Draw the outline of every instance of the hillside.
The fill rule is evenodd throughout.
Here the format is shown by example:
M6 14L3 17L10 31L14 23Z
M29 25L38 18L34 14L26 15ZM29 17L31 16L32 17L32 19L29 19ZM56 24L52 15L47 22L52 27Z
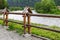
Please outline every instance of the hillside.
M55 0L55 2L59 7L60 5L60 0Z
M34 6L35 3L40 1L42 0L7 0L7 1L10 7L11 6ZM56 5L60 5L60 0L55 0Z

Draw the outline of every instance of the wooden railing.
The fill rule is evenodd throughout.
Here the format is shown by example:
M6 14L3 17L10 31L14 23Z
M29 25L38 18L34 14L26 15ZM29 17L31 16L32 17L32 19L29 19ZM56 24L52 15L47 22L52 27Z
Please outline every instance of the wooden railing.
M41 27L39 26L31 25L30 20L31 15L32 16L43 17L49 17L56 18L60 18L60 16L58 15L53 15L41 14L36 14L24 13L20 13L8 12L7 9L5 11L0 14L3 14L3 21L6 26L8 26L8 22L13 22L18 24L22 24L24 28L24 35L26 32L26 28L28 28L28 32L30 35L31 31L31 27L39 28L42 29L51 31L60 33L60 30L56 30L54 29ZM23 23L19 22L15 22L15 21L8 20L8 15L10 14L14 14L19 15L23 15ZM26 17L28 21L27 25L26 23Z

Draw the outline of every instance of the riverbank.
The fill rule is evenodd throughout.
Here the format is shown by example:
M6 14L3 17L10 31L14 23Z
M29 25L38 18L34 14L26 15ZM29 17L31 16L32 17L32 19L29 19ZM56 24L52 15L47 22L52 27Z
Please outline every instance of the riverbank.
M58 33L54 32L41 29L32 27L31 29L31 33L36 35L48 38L52 40L60 40L60 33ZM17 33L21 35L23 34L23 26L22 28L23 25L10 22L7 24L9 25L9 29L7 30L12 30L10 31L16 30ZM52 27L53 29L57 28L55 29L60 29L59 27L54 27L56 26L53 27L52 25ZM34 24L32 25L42 26L44 25ZM0 20L0 24L3 24L3 22L4 21ZM15 21L16 21L16 20L15 19ZM20 20L20 22L21 22L21 21Z

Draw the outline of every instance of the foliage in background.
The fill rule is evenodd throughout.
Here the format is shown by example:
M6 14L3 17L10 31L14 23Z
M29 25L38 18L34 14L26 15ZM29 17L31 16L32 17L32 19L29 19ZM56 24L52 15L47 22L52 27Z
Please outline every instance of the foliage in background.
M33 7L35 3L41 1L39 0L7 0L8 3L11 8L11 6L15 7L13 6L20 7L20 6L23 7L28 6Z
M14 11L20 10L24 10L24 7L9 7L9 10ZM34 8L33 7L29 7L32 9L30 10L34 10Z
M17 7L22 6L28 6L26 5L30 6L34 6L35 3L40 1L42 0L8 0L9 6L19 6ZM59 7L60 3L60 0L54 0L57 6L58 5Z
M3 8L8 7L8 4L6 0L0 0L0 9L5 9Z
M14 11L19 10L23 10L25 8L21 7L9 7L9 10L13 11L14 9Z
M52 13L50 14L55 13L59 13L60 10L58 9L54 1L55 0L41 0L41 2L37 2L35 5L35 10L39 13Z
M4 1L6 0L0 0L0 9L4 8Z
M56 5L59 6L60 6L60 0L55 0Z
M4 6L8 8L9 8L9 6L7 0L4 1Z
M32 0L34 1L30 0L0 0L0 9L6 7L12 6L15 7L16 6L17 7L24 6L22 7L27 6L34 7L34 5L37 1L38 2L42 0ZM60 0L54 0L56 4L56 5L60 5L60 2L59 4Z

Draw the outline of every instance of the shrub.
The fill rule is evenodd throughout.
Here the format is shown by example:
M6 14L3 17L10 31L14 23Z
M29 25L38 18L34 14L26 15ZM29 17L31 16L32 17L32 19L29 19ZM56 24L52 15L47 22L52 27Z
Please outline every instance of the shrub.
M41 2L37 2L35 5L35 10L39 13L55 13L58 9L55 4L54 0L41 0Z
M16 24L12 23L14 24L10 23L9 24L9 30L15 30L14 25Z
M16 10L14 11L19 10L23 10L23 7L10 7L9 8L11 11Z

